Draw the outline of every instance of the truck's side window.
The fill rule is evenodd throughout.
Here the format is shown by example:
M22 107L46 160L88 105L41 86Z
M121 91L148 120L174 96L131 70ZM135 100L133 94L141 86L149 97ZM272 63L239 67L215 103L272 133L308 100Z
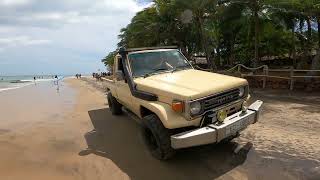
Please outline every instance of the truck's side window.
M121 71L124 76L124 67L123 66L121 57L118 57L117 60L118 62L117 71ZM126 79L124 79L124 82L127 83Z
M117 70L123 72L124 73L123 67L122 60L119 56L118 58L117 62L118 60L118 65Z

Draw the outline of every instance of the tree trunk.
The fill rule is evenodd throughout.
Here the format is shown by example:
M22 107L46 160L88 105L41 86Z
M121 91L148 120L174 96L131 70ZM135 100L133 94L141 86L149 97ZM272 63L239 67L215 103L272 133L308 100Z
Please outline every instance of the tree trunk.
M188 56L187 49L185 43L184 44L181 40L179 44L181 51L185 57L190 58Z
M312 42L311 37L312 39L312 31L311 22L311 18L309 17L307 17L307 21L308 31L307 37L308 35L308 42L311 43Z
M297 64L297 68L301 68L301 67L306 60L307 54L307 49L306 47L304 38L300 38L300 45L302 53ZM304 24L305 19L302 17L300 18L299 19L299 25L300 33L303 37L303 29L305 22Z
M210 54L209 60L212 64L211 63L212 68L211 66L212 71L217 70L216 66L214 62L215 62L215 53L214 49L213 49Z
M318 16L317 19L318 33L318 47L320 50L320 16Z
M259 22L258 11L256 7L254 14L255 31L255 56L253 64L254 67L257 67L258 63L259 55Z
M308 42L307 49L308 55L308 59L310 59L312 55L312 32L311 21L311 17L308 16L307 19L307 24L308 30L307 34L308 38L307 36L308 39L307 44Z
M218 66L222 67L220 66L222 66L221 59L220 46L220 41L219 44L216 50L217 50L217 58L216 62L218 62Z
M320 70L320 49L318 49L317 52L316 56L313 58L311 68L313 70ZM308 75L317 75L317 73L315 72L312 72L308 73Z
M233 36L230 44L230 54L229 61L229 65L233 66L234 65L235 57L234 49L235 39Z
M207 62L210 68L214 71L216 68L215 64L210 57L210 52L208 48L208 44L206 36L205 38L205 33L203 25L203 19L199 17L198 16L198 21L200 30L200 34L201 44L206 56Z
M300 18L299 25L300 33L302 34L303 33L304 19L302 18Z
M295 38L295 28L293 25L292 30L292 48L291 53L293 61L293 65L296 69L297 64L296 59L296 53Z

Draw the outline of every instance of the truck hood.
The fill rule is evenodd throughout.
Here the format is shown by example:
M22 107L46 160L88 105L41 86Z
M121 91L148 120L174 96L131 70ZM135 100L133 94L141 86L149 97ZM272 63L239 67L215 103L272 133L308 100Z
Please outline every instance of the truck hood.
M245 79L219 74L202 71L191 69L188 70L183 70L171 73L166 73L154 75L146 78L138 78L133 81L137 84L137 89L148 92L158 95L160 100L163 99L167 99L164 101L172 101L173 99L184 100L191 100L203 97L221 92L249 84Z

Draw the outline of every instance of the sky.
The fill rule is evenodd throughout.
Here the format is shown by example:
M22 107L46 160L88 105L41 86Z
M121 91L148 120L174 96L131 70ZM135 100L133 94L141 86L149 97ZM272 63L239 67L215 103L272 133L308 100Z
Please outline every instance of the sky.
M50 74L71 74L80 73L84 74L93 72L98 70L105 71L105 67L100 61L109 52L115 50L120 29L124 27L128 24L135 13L151 5L145 0L0 0L0 75L17 75Z

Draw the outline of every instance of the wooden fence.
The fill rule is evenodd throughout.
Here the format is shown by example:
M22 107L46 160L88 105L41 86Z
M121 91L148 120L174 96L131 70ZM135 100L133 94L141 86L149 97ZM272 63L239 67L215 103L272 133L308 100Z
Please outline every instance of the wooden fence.
M309 72L313 72L320 73L320 70L307 70L295 69L292 67L289 69L271 69L266 65L261 66L256 68L250 68L245 66L241 64L239 64L234 67L226 71L229 72L233 72L237 71L237 73L241 74L241 77L259 77L263 78L263 88L267 87L266 86L267 80L269 78L273 78L287 80L290 85L290 90L294 90L294 82L298 79L303 79L301 78L308 79L320 79L320 76L316 75L309 75L308 76ZM287 76L271 75L272 73L269 72L276 72L287 73ZM262 72L258 74L252 74L257 71L262 69ZM296 73L298 72L302 73L300 72L306 73L306 75L301 75ZM250 72L244 73L243 74L242 70L243 69Z

